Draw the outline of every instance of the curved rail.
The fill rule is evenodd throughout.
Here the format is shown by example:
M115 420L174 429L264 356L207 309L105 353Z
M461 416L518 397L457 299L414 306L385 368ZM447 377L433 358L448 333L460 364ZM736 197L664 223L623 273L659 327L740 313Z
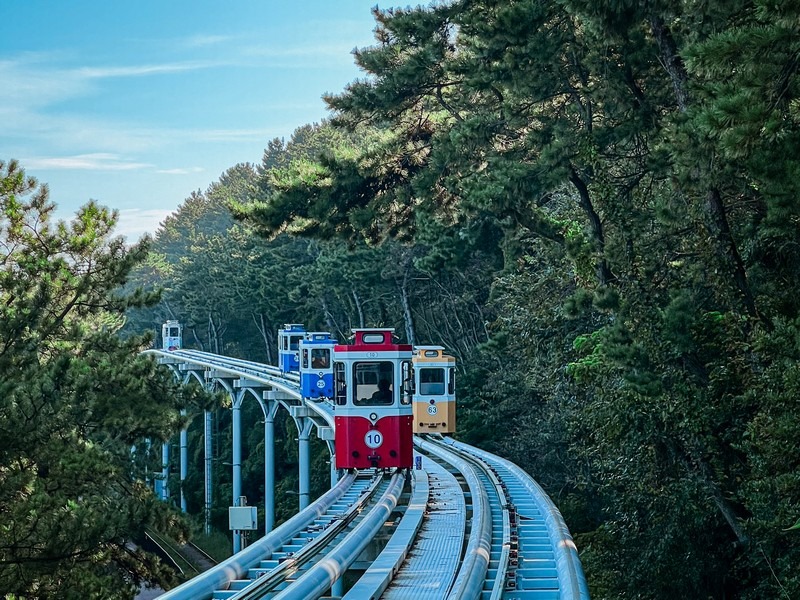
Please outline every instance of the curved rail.
M319 520L315 521L316 525L292 539L290 544L274 555L279 560L261 564L266 568L251 570L248 574L248 579L232 582L230 589L241 591L217 592L215 598L227 597L231 600L255 600L269 595L273 596L280 586L293 586L300 570L309 569L312 564L350 528L352 523L362 518L362 511L374 509L376 495L391 486L380 476L374 476L368 487L361 490L349 499L344 498Z
M210 566L215 566L219 561L194 542L188 541L186 544L192 553L196 554L197 557L202 561L206 563ZM201 570L207 570L206 568Z
M330 507L342 497L353 484L356 478L355 473L348 473L330 490L313 503L249 547L198 576L160 596L160 600L194 600L211 597L215 590L228 585L230 581L241 578L251 568L255 567L266 557L270 556L289 540L320 516L326 513Z
M425 440L418 435L415 439L415 445L428 453L445 461L457 469L464 478L468 486L472 500L472 525L463 559L455 581L447 596L447 600L474 599L479 596L489 575L489 566L493 547L492 506L487 488L481 481L478 467L473 462L462 457L460 452L447 449L440 444Z
M200 368L226 374L235 379L243 379L250 384L258 384L264 387L280 390L296 400L300 400L305 406L319 417L331 428L335 427L335 422L331 406L326 403L308 402L304 401L299 389L299 377L292 374L283 374L277 368L266 365L260 365L249 361L245 361L199 351L188 350L165 351L161 350L148 350L143 353L157 355L164 364L190 364Z
M148 350L144 352L162 357L165 363L185 363L227 374L232 378L243 378L270 387L274 387L300 400L300 394L295 382L288 379L276 369L274 374L273 369L264 365L265 369L258 369L241 365L240 360L198 351L175 350L177 351Z
M185 573L184 569L178 564L178 558L188 568L197 573L199 572L179 553L175 547L164 539L164 537L155 532L145 530L145 540L157 548L160 559L165 562L179 574L183 576Z
M405 482L405 476L400 472L396 472L387 489L378 502L350 533L321 560L282 592L274 596L275 600L305 600L319 597L339 579L385 524L397 505Z
M519 514L519 525L520 529L518 542L520 561L524 561L522 528L538 518L544 522L547 542L552 549L556 570L560 598L574 600L589 600L589 591L583 570L578 556L577 549L560 512L550 498L528 474L512 462L469 445L445 437L441 442L479 457L494 468L496 472L507 484L512 496L516 495L511 484L518 486L515 500ZM524 503L532 499L535 506L535 510L523 509ZM525 573L520 573L520 588L525 585ZM530 543L530 547L537 548L536 542ZM537 550L533 550L534 557Z
M258 374L266 374L282 378L291 381L295 381L299 383L300 379L299 375L295 373L285 373L278 368L267 364L236 358L219 355L203 351L186 349L168 351L168 355L184 357L194 360L205 360L212 361L222 359L228 365L240 367L245 372L250 372ZM155 351L163 353L166 351Z

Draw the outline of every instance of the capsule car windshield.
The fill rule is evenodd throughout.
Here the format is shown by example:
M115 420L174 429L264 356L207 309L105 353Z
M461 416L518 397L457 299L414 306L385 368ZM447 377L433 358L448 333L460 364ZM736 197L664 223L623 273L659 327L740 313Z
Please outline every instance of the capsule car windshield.
M354 390L353 401L356 406L370 406L389 405L393 404L394 392L394 364L389 361L376 361L374 362L358 362L354 364L353 371Z
M326 348L314 348L311 352L311 369L327 369L330 365L330 350Z
M420 380L419 393L425 395L440 395L444 394L445 388L445 377L443 368L420 368Z

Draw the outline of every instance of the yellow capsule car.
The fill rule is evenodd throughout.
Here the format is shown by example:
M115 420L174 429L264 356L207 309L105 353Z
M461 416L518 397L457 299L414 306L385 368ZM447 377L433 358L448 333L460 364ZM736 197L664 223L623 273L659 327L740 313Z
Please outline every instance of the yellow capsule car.
M455 433L456 419L455 376L455 357L446 354L442 346L416 346L414 350L413 359L415 389L413 397L413 433Z

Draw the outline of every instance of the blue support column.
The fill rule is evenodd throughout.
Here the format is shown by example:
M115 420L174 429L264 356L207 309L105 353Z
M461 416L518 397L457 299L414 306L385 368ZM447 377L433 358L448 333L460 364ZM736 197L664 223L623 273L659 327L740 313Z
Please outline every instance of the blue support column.
M162 443L162 483L161 494L162 500L167 501L169 500L169 453L170 446L168 440Z
M213 496L212 492L213 476L212 466L213 464L213 444L212 435L213 413L205 409L204 414L204 530L207 536L211 534L211 516Z
M180 508L182 512L187 512L186 497L184 488L188 470L188 435L187 433L188 423L184 423L181 429L179 439L180 450L179 461L179 496ZM186 372L183 377L182 382L185 386L193 376L192 372ZM186 418L186 409L181 409L180 414L182 418Z
M306 417L302 417L295 420L298 429L299 437L298 441L299 445L299 509L302 510L308 506L310 502L310 434L313 423L311 419Z
M263 392L263 399L259 400L264 416L264 436L265 442L264 455L265 483L264 487L265 499L264 511L265 515L265 534L271 532L274 526L275 502L275 453L274 449L275 439L275 417L280 404L273 397L275 392Z
M240 390L232 395L233 400L232 413L232 499L231 506L238 506L242 488L241 471L241 406L246 390ZM234 530L233 539L233 554L238 553L241 549L242 534L237 530Z
M180 433L180 505L182 513L187 511L185 492L184 486L188 470L188 438L186 425L184 425ZM181 409L181 415L185 417L186 411Z

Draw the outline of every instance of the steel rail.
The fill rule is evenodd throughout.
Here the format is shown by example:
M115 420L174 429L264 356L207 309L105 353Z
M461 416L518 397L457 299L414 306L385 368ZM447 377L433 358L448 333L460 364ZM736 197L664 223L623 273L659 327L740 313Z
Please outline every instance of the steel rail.
M147 350L143 352L167 359L171 364L190 364L207 369L212 369L229 375L233 378L242 379L269 387L278 389L295 399L300 400L309 409L322 418L329 427L335 427L335 422L331 406L325 403L305 402L295 381L289 380L282 376L263 373L259 374L236 366L236 364L227 362L227 357L222 357L215 355L196 357L189 356L183 353L197 351L175 351Z
M458 470L466 481L472 500L472 522L462 562L455 581L446 597L449 600L473 600L479 597L486 579L490 560L492 537L491 506L486 489L481 482L475 465L459 456L457 452L446 449L441 445L415 436L414 442L417 447L432 455L444 460Z
M377 492L384 490L390 486L390 482L386 483L382 477L375 477L369 487L360 494L356 501L348 505L342 513L336 514L326 513L325 518L329 519L327 524L320 534L308 540L308 543L299 550L291 552L281 560L277 566L266 572L260 573L247 585L233 595L228 596L228 600L255 600L263 597L268 594L274 594L277 586L283 583L320 555L355 521L361 517L361 512L372 503Z
M147 350L145 353L161 356L168 359L174 363L186 363L226 373L234 378L243 378L262 384L267 387L275 387L297 399L301 399L300 391L293 382L288 381L285 377L271 374L250 372L233 363L223 360L217 355L213 355L205 357L192 357L184 354L180 351Z
M266 373L270 375L282 377L288 380L299 382L300 378L298 374L290 372L286 373L282 371L277 367L264 363L237 358L224 356L197 350L187 349L180 349L182 350L169 351L170 354L178 356L202 360L206 360L223 359L228 365L240 367L244 369L249 369L259 373Z
M553 586L546 588L563 600L589 600L588 588L574 543L559 511L538 484L520 468L509 461L465 444L436 435L425 441L415 437L417 447L449 464L464 477L472 503L471 531L465 544L461 566L446 599L500 598L504 591L514 593L513 584L517 581L508 576L509 548L513 545L514 565L517 564L517 515L513 515L513 525L509 524L509 509L513 511L513 504L506 495L506 481L522 489L526 500L519 501L529 506L532 498L545 523L536 527L543 537L546 527L547 539L534 544L548 543L554 549L555 567L549 566L551 582L557 579L558 590ZM199 351L185 350L171 351L149 350L144 352L161 357L162 362L186 369L183 365L191 365L213 372L215 376L243 380L242 388L262 386L282 391L291 398L298 399L331 426L335 427L332 406L325 402L306 402L299 391L299 377L294 374L286 374L271 366L240 359L232 359ZM376 597L383 592L403 561L420 527L409 522L408 527L398 527L394 535L403 534L403 544L398 537L392 553L378 556L388 561L379 577L373 577L381 570L376 566L363 585L356 582L354 595L348 594L347 598ZM224 572L223 580L228 582L241 574L241 562L250 558L253 550L311 509L340 486L342 482L313 504L264 538L226 561L161 597L168 600L208 597L194 592L184 595L171 595L190 584L201 588L207 580ZM318 576L330 586L347 567L337 554L331 558L327 556L315 567L308 570L325 574L309 576L308 582L300 585L314 588L324 583L310 583ZM496 518L498 505L503 506L501 546L498 565L489 590L485 589L495 559L492 555L492 507ZM362 596L358 595L371 578L378 582L368 584L378 590L376 595ZM282 593L281 598L305 598L305 595L291 595L290 589L303 589L295 584ZM492 482L488 489L497 491L497 501L490 502L486 480ZM519 581L531 583L522 574ZM355 543L349 535L347 544ZM521 527L531 521L522 520ZM519 573L530 569L519 568ZM495 527L494 536L499 538Z
M460 458L475 466L479 478L483 483L488 498L491 512L492 525L490 560L485 579L481 596L494 600L501 598L505 590L506 575L508 571L511 545L511 522L509 513L512 508L503 483L485 461L463 450L449 446ZM446 448L438 436L424 436L427 441L441 448ZM494 522L499 522L500 527L496 527Z
M287 588L274 596L274 600L302 600L318 598L339 579L385 524L397 505L405 482L405 475L399 470L393 476L388 487L379 501L349 534L317 563Z
M533 478L518 466L507 460L464 443L447 438L442 441L453 447L462 449L484 459L487 463L502 467L515 478L535 502L544 519L549 539L554 550L560 598L564 600L589 600L590 597L586 580L578 555L577 549L560 512L550 498Z
M390 584L409 552L415 539L421 528L426 512L430 489L428 475L424 470L413 470L413 491L404 515L387 545L366 571L342 598L342 600L362 600L366 598L374 599L380 597Z
M490 496L496 497L497 502L491 502L493 517L498 513L502 524L500 531L493 531L493 548L501 547L494 572L494 577L491 576L491 567L487 581L491 586L490 600L499 600L504 592L506 575L508 570L511 541L511 529L509 513L509 501L501 481L485 462L480 466L482 475L488 480L490 489L488 489Z
M191 541L187 541L187 545L191 547L193 551L201 555L202 558L206 560L213 565L217 565L219 561L195 543Z
M197 600L203 598L210 598L216 590L226 585L232 580L242 577L248 570L273 553L320 516L326 513L330 507L342 497L354 483L357 475L352 472L344 475L336 485L314 502L268 534L245 549L210 569L161 596L159 600Z
M185 575L185 571L179 564L179 558L182 563L197 574L198 570L178 552L177 548L171 543L166 540L164 536L157 534L156 532L150 531L146 528L144 533L145 539L157 547L161 554L160 557L164 562L172 563L168 566L175 569L178 574Z

